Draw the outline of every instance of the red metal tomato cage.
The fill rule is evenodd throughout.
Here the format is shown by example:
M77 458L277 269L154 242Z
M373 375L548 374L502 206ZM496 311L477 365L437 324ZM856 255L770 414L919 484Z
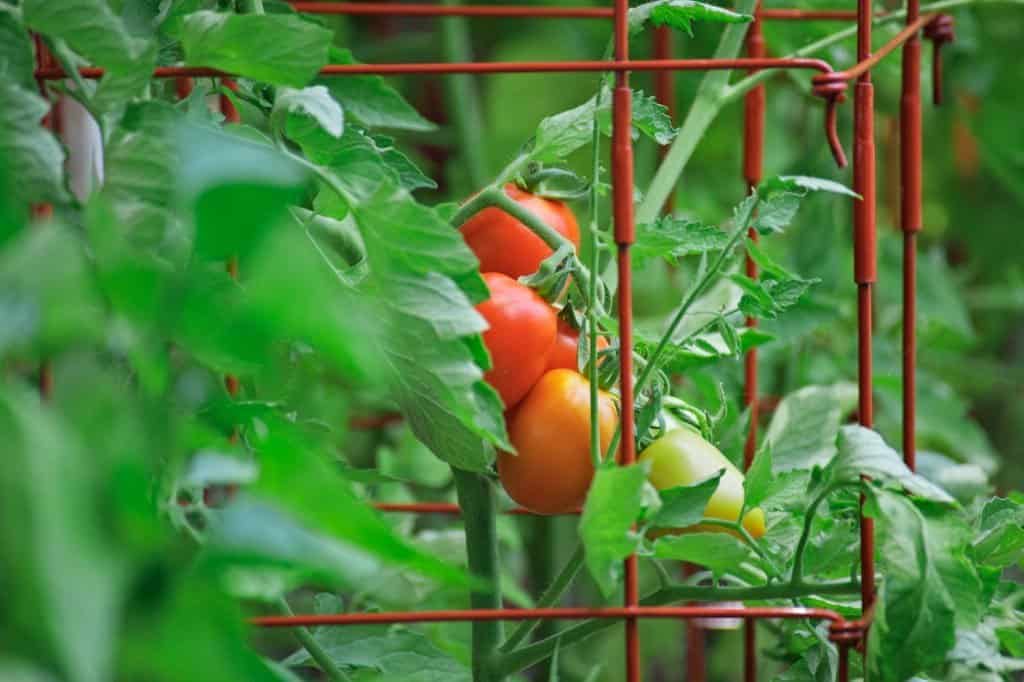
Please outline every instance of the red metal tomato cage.
M673 74L679 71L797 69L818 71L812 80L814 94L826 100L825 136L839 166L847 163L837 130L836 105L844 100L848 84L853 83L853 190L862 198L853 200L854 279L858 303L858 420L863 426L872 426L872 305L876 281L876 182L872 69L881 59L901 47L903 60L900 109L900 228L904 235L903 282L903 453L908 467L915 466L916 236L922 228L921 37L932 39L935 50L933 62L934 101L941 102L941 63L938 49L953 38L952 20L948 15L920 14L918 0L907 0L905 28L874 52L871 46L873 0L858 0L856 10L757 9L746 38L747 57L732 59L674 59L669 30L654 30L654 60L629 59L628 0L614 0L611 7L404 4L385 2L291 2L296 11L319 14L400 16L583 19L612 20L614 33L613 61L419 63L327 65L322 75L469 74L544 72L614 72L612 158L614 240L617 244L619 331L622 345L631 347L633 327L630 248L634 237L630 72L655 71L655 97L672 111L675 100ZM641 618L681 619L688 622L686 679L692 682L705 680L702 634L696 620L708 618L741 618L745 628L744 682L756 681L756 621L764 619L806 618L829 623L829 638L839 646L839 680L848 681L850 648L864 649L874 601L874 539L871 519L861 518L862 617L852 621L831 610L794 607L642 606L639 599L636 555L625 559L622 607L489 609L256 617L252 623L266 627L544 619L552 620L613 619L625 622L625 681L639 682L642 678L637 624ZM821 59L768 57L762 29L763 21L852 21L856 23L857 63L839 72ZM761 183L765 129L765 86L760 84L745 95L742 177L748 191ZM758 409L757 351L746 353L744 399L752 414L744 455L744 466L751 465L756 441ZM179 96L187 96L194 76L220 76L231 89L230 75L204 67L160 67L153 76L177 79ZM376 504L383 513L460 514L459 506L447 503ZM46 82L66 75L38 42L37 79L42 90ZM622 411L622 452L625 463L635 463L633 411ZM394 415L376 415L352 420L353 429L381 428L401 417ZM53 383L47 365L40 368L39 392L46 398ZM230 98L221 96L221 108L228 121L239 120ZM624 352L620 359L621 376L632 375L632 355ZM622 404L633 404L632 382L621 383ZM82 68L82 77L102 76L100 69ZM746 274L757 277L757 267L748 256ZM233 377L224 378L230 394L239 386ZM56 115L43 122L56 130ZM230 261L226 266L234 276L238 266ZM46 207L36 207L36 215L46 215ZM530 514L526 509L512 509L509 513Z

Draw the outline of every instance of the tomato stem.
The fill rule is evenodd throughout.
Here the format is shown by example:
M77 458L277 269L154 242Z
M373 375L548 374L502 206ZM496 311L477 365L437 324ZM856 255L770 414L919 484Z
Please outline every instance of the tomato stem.
M808 583L797 585L782 583L767 585L741 587L674 585L657 590L641 600L640 604L644 606L659 606L684 601L754 601L778 599L790 599L815 595L839 595L860 594L860 581L849 580L837 582ZM618 621L607 619L591 619L572 626L555 635L540 641L501 655L495 660L495 667L503 676L517 673L550 657L556 649L577 643L596 633L616 625Z
M810 534L812 524L819 506L834 492L845 487L860 487L860 481L843 481L830 484L812 501L805 514L803 528L794 554L793 565L789 584L796 587L803 585L803 561Z
M582 544L577 544L576 549L560 572L537 601L536 608L545 608L553 606L558 603L578 574L584 563L584 553ZM525 640L534 629L542 622L539 618L534 620L521 621L516 628L501 646L499 651L506 652L514 649Z
M309 654L319 666L329 680L336 682L349 682L351 678L347 675L335 663L328 652L324 649L309 630L304 627L291 628L291 633L299 643ZM283 616L295 616L285 598L280 598L277 603L278 609Z
M639 397L655 369L661 356L671 341L679 326L692 305L708 286L727 260L738 241L746 234L752 217L760 200L755 193L753 200L744 203L742 214L736 217L734 229L727 243L715 260L704 272L701 278L690 288L655 349L647 360L634 385L635 395ZM605 457L611 457L618 447L621 437L621 428L617 426ZM633 406L623 406L623 409L633 409Z
M487 476L453 467L453 472L459 503L463 513L468 566L471 573L485 584L484 589L474 589L469 596L472 609L500 609L502 605L500 582L500 567L496 523L495 487ZM499 621L473 621L472 626L472 669L474 682L497 682L505 676L493 671L491 661L503 637L503 624Z

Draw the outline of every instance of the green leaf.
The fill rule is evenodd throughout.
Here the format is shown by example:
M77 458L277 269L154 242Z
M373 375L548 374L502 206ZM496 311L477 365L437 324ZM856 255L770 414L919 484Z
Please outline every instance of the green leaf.
M623 560L638 548L641 538L632 527L641 512L643 487L646 480L646 469L639 464L624 467L606 466L597 471L586 499L580 522L580 535L585 551L585 562L591 575L606 596L611 595L621 582Z
M409 570L450 585L465 586L469 580L463 571L414 547L395 533L387 522L363 501L357 498L350 484L340 476L330 457L316 447L315 443L295 425L280 416L266 416L247 425L249 439L260 461L260 477L251 489L253 495L287 511L309 529L325 533L386 563Z
M335 100L341 104L347 115L367 128L379 128L425 132L436 130L437 126L432 122L422 117L401 95L380 76L353 75L340 78L326 78L316 80L317 84L326 86ZM359 64L349 50L331 47L331 62L339 64Z
M494 459L494 447L513 450L506 436L500 398L483 380L482 366L487 360L480 335L486 324L472 306L489 295L477 270L477 261L456 231L434 212L400 192L382 193L372 201L354 208L353 214L366 243L370 272L363 289L379 310L381 334L374 341L389 370L387 384L417 437L444 461L470 471L485 471Z
M319 627L312 634L336 664L342 667L366 671L367 675L359 675L359 680L426 682L472 682L471 670L436 647L421 632L401 627L352 626L340 628ZM312 659L303 648L284 660L285 666L309 665Z
M775 192L824 192L847 196L860 199L860 196L851 189L842 184L828 179L806 176L777 176L764 181L758 188L759 193L767 196Z
M677 486L659 491L662 505L649 524L657 528L685 528L697 524L704 516L704 511L708 502L714 494L725 471L723 468L716 474L703 481L690 485Z
M287 212L288 205L300 202L308 182L308 171L273 148L221 130L196 126L183 126L178 136L181 159L179 181L183 193L193 207L195 224L195 253L204 259L225 260L233 256L243 256L257 246L265 231L291 221Z
M0 560L6 568L0 576L0 586L5 594L5 623L14 624L21 636L8 640L50 655L62 678L76 682L98 682L111 679L123 596L130 579L124 557L109 541L110 509L99 502L102 486L108 452L88 453L65 423L26 390L9 387L0 392L0 437L4 443L5 465L0 472Z
M972 555L978 563L1001 568L1017 564L1024 556L1024 506L1005 498L993 498L986 503L979 519L978 534L972 544Z
M744 291L738 306L741 312L748 316L764 319L774 319L797 303L807 290L820 280L805 280L797 278L781 280L777 279L767 279L755 280L736 272L728 277Z
M34 77L35 59L31 36L22 24L15 8L5 4L0 4L0 78L9 84L19 86L25 90L32 90L37 86ZM5 102L6 107L11 102Z
M277 126L286 131L290 126L297 125L296 119L308 119L333 138L340 138L344 128L344 117L341 105L332 98L327 88L321 85L316 85L300 89L282 88L277 93L271 118L277 121Z
M762 234L783 231L793 219L803 198L811 191L821 191L855 197L859 197L846 187L833 181L805 176L783 176L770 178L761 183L757 190L760 201L754 227Z
M142 58L151 51L150 41L131 35L123 20L115 14L106 0L67 0L57 3L46 0L23 0L22 13L26 25L33 30L64 41L79 54L95 65L126 72L133 72L144 69L148 71L152 66Z
M743 23L752 21L752 16L735 12L715 5L689 0L659 0L637 6L629 11L629 29L632 34L642 30L648 21L654 26L668 26L676 30L681 30L692 36L693 22L698 21L713 23Z
M684 373L693 369L709 365L723 359L735 357L739 354L753 348L761 346L773 341L775 337L757 328L745 328L737 330L733 328L739 340L738 353L733 345L721 332L702 334L683 345L667 345L659 361L659 367L669 374ZM656 341L646 339L638 342L635 347L638 352L648 358L656 345Z
M769 447L763 446L758 452L746 473L743 484L744 492L744 504L748 509L756 507L771 494L774 477L771 451Z
M902 682L916 673L942 662L956 641L955 632L957 624L973 626L980 616L982 588L978 577L966 555L969 531L966 525L946 508L924 501L919 504L902 495L871 486L864 513L876 519L876 544L879 566L884 577L879 591L873 626L870 631L868 647L870 668L880 681Z
M650 259L662 258L671 263L677 263L679 259L685 256L724 249L728 243L730 235L716 226L676 216L667 215L660 217L655 223L645 223L637 226L636 242L631 249L634 264L641 269Z
M242 76L269 83L300 88L308 84L327 62L332 32L296 15L270 14L225 14L203 10L189 15L184 19L182 42L187 65L211 67Z
M680 535L660 537L654 544L654 555L659 558L690 562L704 566L718 576L736 570L742 563L752 561L754 556L750 548L737 538L727 533L686 533Z
M4 104L0 109L0 155L6 159L7 169L12 181L14 194L27 203L65 203L70 197L64 185L63 165L65 158L64 150L51 132L39 124L41 119L50 109L50 104L33 92L20 87L12 80L0 79L0 99Z
M832 481L857 481L862 475L875 479L895 481L912 493L921 497L938 502L951 503L955 501L948 493L908 469L897 452L888 446L877 432L858 425L846 425L840 428L837 444L838 452L833 465Z
M840 425L856 404L856 386L848 383L839 383L827 386L808 386L784 397L777 407L765 435L765 446L771 449L774 470L781 471L808 469L826 464L836 454L836 441Z

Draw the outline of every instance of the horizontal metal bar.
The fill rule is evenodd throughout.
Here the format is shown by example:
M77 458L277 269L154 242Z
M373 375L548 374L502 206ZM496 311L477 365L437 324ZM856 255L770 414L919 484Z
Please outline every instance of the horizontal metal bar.
M845 91L846 83L854 80L873 68L883 59L921 30L942 15L933 13L919 17L916 21L912 22L886 43L875 51L868 57L847 69L815 76L813 80L816 94L823 96L831 95L838 96Z
M555 620L612 619L640 618L647 619L746 618L759 619L782 618L806 618L828 621L837 629L845 630L850 622L834 611L818 608L796 607L743 607L709 606L648 606L588 608L581 607L421 611L403 612L369 612L334 614L309 614L290 616L263 616L250 619L251 624L262 627L296 627L301 626L393 624L398 623L512 621L536 619Z
M558 73L591 72L663 71L695 71L745 69L811 69L827 74L832 72L831 66L823 60L810 58L738 58L734 59L680 59L658 60L514 62L419 63L371 64L333 64L325 66L319 73L323 76L368 75L535 73L541 72ZM152 75L156 78L203 77L230 77L235 75L207 67L158 67ZM42 80L58 80L66 77L65 71L59 67L36 69L35 78ZM78 70L82 78L95 79L103 77L104 69L97 67L83 67Z
M450 16L504 18L553 18L612 19L614 15L613 7L582 7L515 5L475 5L453 6L421 3L357 2L291 2L292 7L297 11L310 14L364 16L416 16L439 17ZM856 11L840 10L765 9L759 12L760 18L768 20L799 21L850 21L856 19Z

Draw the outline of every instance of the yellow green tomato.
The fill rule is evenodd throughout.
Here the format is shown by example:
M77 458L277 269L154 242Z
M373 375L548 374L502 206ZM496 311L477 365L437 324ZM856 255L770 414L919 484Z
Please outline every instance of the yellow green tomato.
M706 505L703 516L728 521L737 521L743 505L744 493L743 486L744 476L717 448L692 429L684 427L670 431L649 445L640 455L639 461L650 463L649 481L658 490L687 485L693 485L714 476L719 470L725 470L717 489ZM765 530L765 518L762 509L756 508L746 512L742 522L743 527L755 538L763 537ZM715 531L724 529L716 526L700 526L685 530Z

